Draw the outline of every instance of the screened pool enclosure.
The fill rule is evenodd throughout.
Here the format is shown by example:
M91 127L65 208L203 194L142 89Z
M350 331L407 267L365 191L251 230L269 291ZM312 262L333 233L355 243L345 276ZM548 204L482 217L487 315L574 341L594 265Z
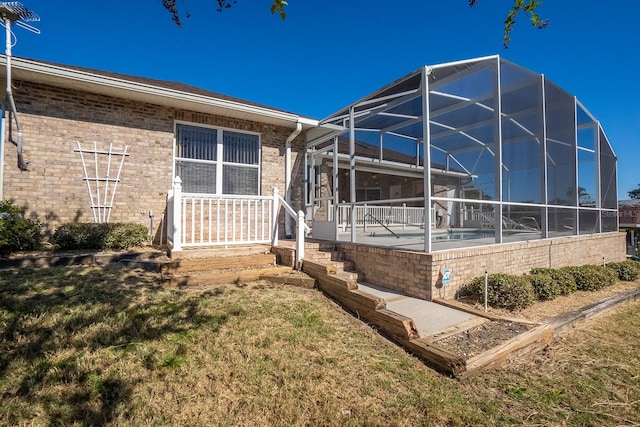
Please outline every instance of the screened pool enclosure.
M307 134L307 212L313 221L314 237L375 244L389 242L393 245L430 252L438 249L618 231L616 157L600 124L576 98L544 77L496 56L421 68L333 114Z

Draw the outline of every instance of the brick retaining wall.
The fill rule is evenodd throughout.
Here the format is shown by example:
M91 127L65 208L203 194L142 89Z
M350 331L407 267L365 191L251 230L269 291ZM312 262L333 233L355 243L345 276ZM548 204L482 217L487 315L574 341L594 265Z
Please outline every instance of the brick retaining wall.
M439 297L452 298L459 289L475 277L483 275L485 271L492 273L524 274L534 267L544 267L557 268L570 265L600 264L605 263L625 260L625 234L615 232L592 235L563 237L533 241L509 243L427 253L394 250L394 249L339 242L335 246L344 253L346 259L354 262L356 270L364 275L367 282L399 291L407 295L428 300ZM445 290L442 286L442 275L445 265L451 270L451 281Z

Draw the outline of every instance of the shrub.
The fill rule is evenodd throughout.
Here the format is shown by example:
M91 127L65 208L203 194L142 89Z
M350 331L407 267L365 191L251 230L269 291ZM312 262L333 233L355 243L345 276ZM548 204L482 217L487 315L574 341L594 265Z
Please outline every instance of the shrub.
M42 235L40 222L24 218L25 208L19 206L15 206L10 200L0 201L0 255L5 256L18 251L27 251L40 249L42 241Z
M617 275L615 271L601 266L589 265L583 265L585 266L566 267L574 276L578 290L591 291L599 290L607 286L615 284Z
M629 260L625 260L625 261L607 264L607 268L609 268L616 272L618 279L622 281L634 281L640 277L640 267L636 261Z
M555 283L557 288L561 295L567 295L572 293L576 291L577 289L575 278L572 273L569 269L571 267L565 267L560 269L540 268L535 268L531 270L531 274L546 274L550 276Z
M536 274L532 274L526 277L530 282L534 290L536 296L538 300L552 300L561 295L561 290L557 282L553 279L551 275L546 273L540 273Z
M106 247L112 249L125 249L142 244L148 240L148 231L147 227L141 224L127 223L114 224L114 226L110 230L106 238Z
M53 237L54 243L58 245L60 249L68 250L77 249L126 249L144 243L148 237L148 230L144 225L128 223L78 223L76 224L64 224L56 230Z
M487 303L495 307L501 307L513 311L525 308L532 305L535 301L535 294L532 285L526 277L503 274L492 274L488 276L487 297ZM473 279L471 283L465 288L466 293L471 297L479 301L484 301L484 275Z

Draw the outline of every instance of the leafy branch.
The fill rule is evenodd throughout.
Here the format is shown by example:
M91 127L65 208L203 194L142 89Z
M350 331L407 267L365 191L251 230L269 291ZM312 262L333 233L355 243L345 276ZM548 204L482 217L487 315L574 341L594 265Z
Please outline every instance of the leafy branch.
M550 20L541 18L537 12L538 8L543 2L540 0L513 0L513 4L506 17L504 24L504 35L502 39L505 48L508 48L511 40L511 34L516 23L518 17L521 13L525 15L532 25L540 29L546 28ZM180 17L180 12L176 4L176 0L161 0L163 7L169 11L175 24L181 27L182 23ZM277 15L283 20L287 17L285 8L289 5L286 0L273 0L270 10L272 14ZM226 9L237 3L237 0L215 0L217 3L217 11L221 12ZM476 5L479 0L468 0L469 6L472 7ZM185 0L180 0L185 8L187 19L190 15L185 4Z
M276 13L280 16L283 21L286 17L286 13L284 7L288 5L288 2L283 0L274 0L274 2L270 10L272 14L276 14Z
M547 27L549 23L549 19L542 19L537 12L537 8L542 4L542 1L530 0L514 0L514 3L509 12L504 22L504 35L502 39L505 50L508 47L511 40L511 35L513 28L520 13L524 13L532 25L540 29ZM469 0L469 6L472 7L479 1L477 0Z
M171 19L177 26L182 27L182 22L180 18L180 12L176 4L176 0L161 0L163 6L171 15ZM284 0L274 0L270 10L272 14L276 14L280 16L283 21L286 17L285 7L289 4ZM221 12L226 9L230 8L232 5L237 3L237 0L216 0L218 6L216 7L217 12ZM189 18L190 14L187 9L185 4L185 0L181 0L182 3L186 11L186 17Z

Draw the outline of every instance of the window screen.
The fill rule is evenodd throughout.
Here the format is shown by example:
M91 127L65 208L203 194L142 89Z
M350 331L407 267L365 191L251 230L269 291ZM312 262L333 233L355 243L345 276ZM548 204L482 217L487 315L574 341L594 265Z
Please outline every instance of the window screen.
M254 165L259 165L259 139L257 135L242 134L235 132L226 131L223 133L224 155L224 162L247 164Z
M191 193L215 193L216 183L216 163L200 163L181 160L176 160L176 175L181 177L184 192Z
M216 161L217 129L202 128L186 125L178 125L176 128L176 140L177 144L176 157L194 159Z

